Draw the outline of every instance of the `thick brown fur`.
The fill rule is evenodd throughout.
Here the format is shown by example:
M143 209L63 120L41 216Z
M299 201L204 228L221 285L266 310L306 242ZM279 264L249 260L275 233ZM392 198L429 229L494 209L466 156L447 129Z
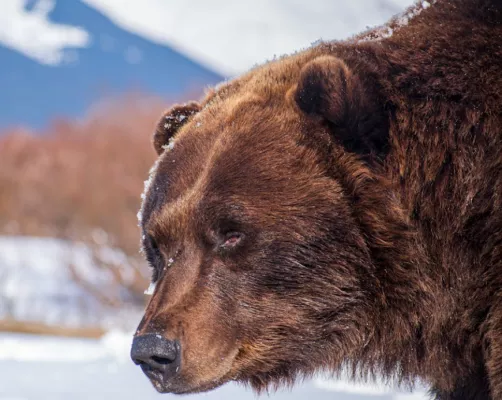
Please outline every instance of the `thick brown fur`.
M324 369L336 373L344 364L358 377L380 376L407 385L419 379L432 386L431 395L438 399L502 399L502 0L442 0L426 8L420 3L382 27L344 42L324 43L297 54L263 65L209 93L200 105L177 106L162 118L154 142L160 156L141 213L145 250L155 271L157 286L137 334L156 332L182 344L182 372L162 389L178 393L207 390L233 379L250 384L257 390L289 383ZM162 131L166 120L181 122L172 130ZM227 247L227 238L237 233L237 244ZM172 146L165 146L174 134Z

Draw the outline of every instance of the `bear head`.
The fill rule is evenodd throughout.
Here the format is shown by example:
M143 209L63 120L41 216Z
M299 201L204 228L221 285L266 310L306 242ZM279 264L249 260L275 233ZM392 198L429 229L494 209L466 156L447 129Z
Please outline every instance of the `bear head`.
M179 105L167 111L158 124L153 143L159 156L146 188L141 212L142 246L153 271L154 290L134 339L133 356L160 392L187 393L209 390L231 380L248 383L257 390L291 383L298 377L309 376L324 368L335 369L360 355L379 334L378 325L384 317L380 309L413 302L413 261L420 258L413 243L414 233L389 183L378 174L389 148L388 109L375 80L335 56L308 52L267 64L210 92L202 102ZM391 291L386 289L398 285L399 289Z

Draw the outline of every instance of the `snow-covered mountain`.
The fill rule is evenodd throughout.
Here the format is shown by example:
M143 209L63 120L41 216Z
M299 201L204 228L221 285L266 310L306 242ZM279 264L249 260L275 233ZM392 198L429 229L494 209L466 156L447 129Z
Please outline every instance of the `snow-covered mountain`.
M60 115L77 117L83 114L92 102L103 96L114 95L133 90L156 94L168 99L176 99L184 93L198 91L202 86L211 85L226 77L240 73L255 64L308 46L316 40L342 39L373 25L378 25L411 4L413 0L355 0L348 2L337 2L329 0L210 0L140 0L7 0L0 3L0 127L21 124L36 127L44 126L50 119Z
M189 2L181 0L149 0L140 2L135 0L82 0L87 4L99 10L123 28L156 42L174 47L204 64L226 75L231 75L244 71L257 63L304 48L321 39L325 40L342 39L364 30L368 26L380 25L390 17L412 4L414 0L354 0L345 2L328 0L244 0L240 1L224 0L193 0Z
M216 83L222 79L222 75L210 70L170 47L158 44L119 27L98 11L82 2L74 0L40 1L7 0L0 2L0 127L21 124L40 128L56 116L80 117L91 104L103 97L118 95L126 91L136 91L156 94L168 99L176 98L187 92L200 91L203 86Z

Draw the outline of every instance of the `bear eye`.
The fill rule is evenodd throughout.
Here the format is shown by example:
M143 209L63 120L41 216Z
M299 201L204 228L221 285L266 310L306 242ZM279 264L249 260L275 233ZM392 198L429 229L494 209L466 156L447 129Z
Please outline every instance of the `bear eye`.
M238 232L230 232L225 235L223 245L222 243L220 247L224 249L230 249L234 248L238 245L239 245L242 240L244 236L244 235Z

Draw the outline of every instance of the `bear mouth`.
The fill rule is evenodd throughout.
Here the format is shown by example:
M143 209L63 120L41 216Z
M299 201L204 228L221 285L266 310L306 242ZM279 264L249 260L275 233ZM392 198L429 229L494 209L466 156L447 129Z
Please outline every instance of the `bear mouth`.
M169 384L164 378L163 374L160 371L152 369L149 365L145 364L141 366L142 371L151 382L155 389L160 393L167 393Z
M145 373L145 374L149 379L154 387L159 393L164 394L177 394L175 395L193 394L210 391L219 387L226 383L228 380L224 379L211 382L206 384L202 384L198 386L192 386L186 385L181 382L170 381L166 381L162 378L161 374L153 373Z
M162 372L153 369L147 365L141 365L142 370L157 391L162 394L192 394L209 391L220 387L232 379L228 376L224 376L196 386L191 385L183 380L181 376L178 376L172 379L166 379Z
M156 391L162 394L172 393L173 394L177 394L190 393L185 391L183 387L178 387L174 382L174 380L165 379L162 373L151 369L148 366L142 367L143 373L145 374L152 384Z

